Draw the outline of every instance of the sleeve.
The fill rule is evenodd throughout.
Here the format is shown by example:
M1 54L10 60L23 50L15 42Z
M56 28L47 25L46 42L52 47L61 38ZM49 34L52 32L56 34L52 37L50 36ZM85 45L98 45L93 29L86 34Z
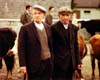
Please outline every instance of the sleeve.
M45 22L49 25L53 24L52 23L52 16L51 15L47 15L45 19Z
M75 34L75 39L76 37L75 42L75 50L77 62L77 66L79 64L82 64L81 59L79 52L79 48L78 41L78 29L77 27Z
M25 66L26 64L25 60L26 52L26 44L25 46L26 40L26 34L25 27L21 27L19 34L18 41L18 52L19 62L20 66Z
M20 18L20 22L24 25L26 22L26 14L24 14L26 13L22 14Z

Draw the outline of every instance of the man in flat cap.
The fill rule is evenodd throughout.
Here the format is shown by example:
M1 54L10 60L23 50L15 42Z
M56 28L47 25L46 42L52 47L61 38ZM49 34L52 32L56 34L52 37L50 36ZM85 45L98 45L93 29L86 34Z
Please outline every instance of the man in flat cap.
M20 16L20 21L23 25L32 21L33 20L32 15L32 6L30 5L26 5L25 9L26 9L24 13Z
M72 11L66 7L61 7L58 12L59 21L52 25L51 27L53 38L53 49L54 53L53 51L54 55L54 69L53 80L72 80L72 78L73 72L74 72L76 68L81 69L81 60L79 54L78 49L77 34L78 28L69 21L71 21Z
M18 40L18 52L19 58L20 68L23 73L27 73L28 75L28 80L51 80L52 72L52 50L53 52L52 47L52 37L50 29L49 29L50 27L41 20L45 17L46 11L47 10L43 7L39 5L35 5L33 8L33 21L30 23L21 27Z

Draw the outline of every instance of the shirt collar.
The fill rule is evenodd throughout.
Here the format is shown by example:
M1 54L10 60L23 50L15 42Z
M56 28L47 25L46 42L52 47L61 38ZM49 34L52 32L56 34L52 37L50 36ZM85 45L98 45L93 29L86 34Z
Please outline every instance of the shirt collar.
M68 24L64 25L64 28L67 29L68 29Z
M37 28L41 30L45 29L44 28L44 27L43 23L39 23L41 24L35 22L34 23L36 27Z

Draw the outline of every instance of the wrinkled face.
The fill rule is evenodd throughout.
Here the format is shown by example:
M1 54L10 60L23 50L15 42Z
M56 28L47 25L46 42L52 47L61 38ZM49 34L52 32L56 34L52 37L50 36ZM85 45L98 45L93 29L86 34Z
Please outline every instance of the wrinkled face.
M41 23L45 16L45 15L46 14L41 11L37 9L33 9L33 20L37 23Z
M71 19L71 15L73 14L68 13L66 14L59 14L58 17L59 15L59 20L64 24L68 24Z

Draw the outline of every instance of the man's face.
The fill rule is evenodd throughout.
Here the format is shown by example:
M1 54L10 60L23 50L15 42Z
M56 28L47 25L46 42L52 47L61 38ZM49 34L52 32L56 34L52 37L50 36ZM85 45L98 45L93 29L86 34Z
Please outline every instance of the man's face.
M33 12L33 20L38 23L41 23L43 18L45 17L45 13L44 13L41 11L37 9L34 9Z
M53 8L49 11L54 12L54 8Z
M32 12L32 7L30 7L27 9L31 14Z
M59 20L64 24L68 24L71 19L71 15L73 14L67 13L65 14L59 14L58 17L59 15Z

